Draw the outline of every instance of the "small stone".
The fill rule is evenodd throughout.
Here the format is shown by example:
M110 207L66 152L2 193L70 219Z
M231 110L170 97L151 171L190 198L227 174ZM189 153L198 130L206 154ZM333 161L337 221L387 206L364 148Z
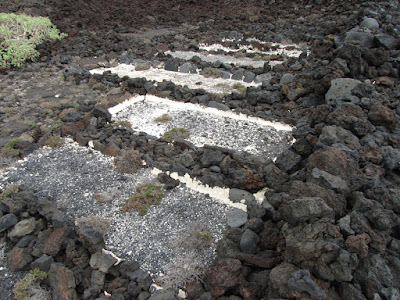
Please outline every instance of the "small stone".
M333 209L328 206L322 198L316 197L304 197L289 201L285 203L282 209L282 215L285 220L289 223L293 225L297 224L299 222L310 221L324 217L328 217L334 219L334 213Z
M142 289L139 287L138 286L136 282L132 281L131 281L128 286L128 292L131 297L136 297L141 293Z
M197 67L191 63L189 62L187 62L185 63L179 67L179 72L186 73L196 74L197 72Z
M212 293L213 299L217 299L218 297L223 295L227 290L232 289L238 286L244 280L243 267L239 260L235 259L228 258L217 262L217 264L207 271L206 278L206 283L210 286Z
M121 150L121 148L115 143L112 142L108 145L103 149L102 148L102 153L106 155L115 157L118 156Z
M92 288L95 290L101 290L104 285L105 279L105 273L102 272L98 270L92 270L91 277L91 281L90 279L91 284L91 288Z
M97 269L104 273L107 273L110 268L117 262L117 259L112 256L109 254L102 251L98 252L97 252L91 256L90 261L90 265L92 268Z
M325 95L325 100L326 100L328 104L338 99L344 98L348 98L351 96L351 92L357 85L361 84L361 81L350 78L339 78L331 81L331 85L328 91Z
M43 253L51 256L55 257L60 250L63 244L66 239L68 232L68 231L65 227L63 228L58 228L47 233L44 244L42 249Z
M53 292L53 299L73 300L77 300L77 295L75 289L75 279L72 271L64 266L63 264L59 263L52 263L48 275L50 286Z
M374 36L372 33L364 32L365 31L350 30L350 31L346 33L345 39L345 43L349 43L353 44L358 45L361 47L370 48L373 46L374 42Z
M244 76L243 81L248 83L252 82L255 78L255 74L253 72L247 71L244 74Z
M282 85L286 85L292 83L294 79L294 76L293 75L289 73L284 73L286 74L283 74L280 80L279 84Z
M202 166L205 167L209 167L213 165L217 165L223 160L226 155L222 153L219 151L209 149L205 149L203 155L200 160Z
M275 165L276 164L271 163L265 167L264 172L266 174L265 177L266 186L273 189L279 186L288 180L289 176Z
M142 292L138 295L137 300L148 300L146 299L150 298L151 294L149 292L145 291Z
M226 111L230 111L230 108L224 104L214 101L210 101L208 104L208 107L215 108L219 110Z
M13 214L6 214L0 218L0 233L15 225L18 221L18 218Z
M126 278L129 278L131 273L132 273L140 268L140 266L138 262L134 261L125 261L119 265L119 271L122 273L120 274Z
M256 201L255 196L247 191L234 188L233 188L229 190L229 198L232 202L236 203L240 203L243 200L245 200L246 204L248 202L252 202Z
M352 235L347 238L345 244L349 252L356 253L360 258L364 258L367 257L369 248L368 245L370 242L370 238L368 234L364 233L362 234L356 235Z
M31 233L35 230L36 226L36 222L34 217L27 219L21 221L17 223L9 234L8 233L9 238L13 239L17 239L22 237Z
M96 106L90 113L91 116L93 117L100 118L100 117L104 119L108 122L111 122L112 117L111 114L105 107L101 106Z
M301 155L300 155L289 149L285 150L281 155L280 154L276 161L276 166L284 172L288 173L289 172L295 169L297 165L298 164L302 161Z
M400 39L397 39L390 35L384 34L377 34L375 37L375 38L379 45L384 47L385 49L390 50L394 50L399 48L400 46Z
M212 172L217 173L221 173L221 169L217 166L213 166L209 167L209 170Z
M179 68L179 61L174 59L170 59L172 60L169 60L165 63L164 68L165 70L170 71L178 72Z
M244 71L245 73L244 69L240 69L236 71L232 74L232 75L231 79L234 80L242 80L244 75Z
M148 300L176 300L176 299L173 292L166 290L161 289L161 290L156 291Z
M373 124L376 126L383 126L390 130L394 129L396 127L397 121L396 115L395 112L386 106L382 104L378 103L374 103L371 107L369 112L368 115L368 120Z
M330 189L336 192L346 194L349 190L349 188L347 184L343 179L338 176L333 175L329 173L318 169L319 168L314 168L312 171L313 182L314 181L320 185L328 189Z
M244 233L242 235L240 241L240 249L244 252L250 254L255 254L257 251L257 244L259 243L260 239L258 235L251 230L250 229L246 229Z
M271 283L269 287L276 289L281 297L286 298L300 298L300 293L288 287L288 281L291 277L293 273L297 271L297 269L294 265L287 263L282 263L271 270L269 277Z
M167 190L170 190L178 186L179 186L180 182L179 180L174 179L165 173L162 173L158 174L157 178L160 182L164 184L164 188Z
M361 22L360 27L362 28L366 28L372 31L378 29L379 29L379 24L376 19L372 18L366 18Z
M9 253L7 257L7 261L9 269L14 272L26 270L29 268L29 264L31 263L33 259L31 255L31 250L33 249L27 248L22 248L14 247Z
M265 257L260 255L256 255L241 253L240 253L236 255L236 258L243 262L243 263L258 267L259 268L271 269L281 262L281 258L279 257Z
M226 216L227 218L227 223L229 227L233 228L237 228L242 226L247 222L248 214L244 211L240 209L236 208L232 208L232 209L228 211Z
M312 299L319 300L323 300L327 298L327 296L325 292L312 280L311 275L309 270L305 269L306 270L299 270L293 273L291 277L288 281L288 287L291 289L296 290L302 292L306 292L310 295Z
M42 255L42 256L38 258L30 264L30 268L32 269L39 268L41 271L48 272L50 268L52 263L54 263L54 259L52 257L45 254Z
M95 253L101 250L105 247L105 243L101 233L100 233L96 231L91 228L83 227L85 228L79 228L78 232L79 236L79 239L82 243L91 253Z

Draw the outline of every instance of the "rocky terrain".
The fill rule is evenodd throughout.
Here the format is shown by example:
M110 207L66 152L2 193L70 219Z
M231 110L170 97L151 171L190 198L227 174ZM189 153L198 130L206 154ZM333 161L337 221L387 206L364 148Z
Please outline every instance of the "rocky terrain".
M1 12L22 12L49 17L62 30L69 33L68 38L55 44L41 46L41 61L27 64L19 69L1 71L0 100L2 167L13 164L13 159L26 156L45 144L52 135L71 136L82 146L89 146L110 156L117 156L133 146L149 167L156 167L163 171L189 175L208 185L226 187L239 193L247 206L247 213L233 216L245 222L232 222L217 246L217 259L201 279L181 287L190 299L400 299L400 262L399 183L400 161L399 103L400 41L400 7L398 1L229 1L149 1L145 4L135 1L107 4L102 1L2 1L0 7ZM0 226L6 242L8 268L16 272L38 267L48 272L48 280L43 283L52 288L54 299L177 299L176 291L153 292L151 278L140 270L137 262L124 262L115 266L116 258L100 249L105 245L101 235L89 227L75 228L73 222L48 199L41 199L33 192L24 190L2 196ZM196 147L188 141L177 139L172 142L124 127L116 127L107 109L136 94L164 97L183 103L190 102L293 125L294 144L284 150L275 161L256 155L216 146ZM202 89L190 89L168 81L157 82L143 78L120 77L110 72L91 74L90 70L100 67L112 67L119 63L151 65L162 61L166 70L179 71L184 67L212 73L214 77L233 76L250 83L263 74L260 84L246 89L243 93L214 94ZM271 66L268 61L261 67L244 67L207 61L199 58L186 59L173 57L168 51L200 51L201 45L218 43L233 49L245 46L263 51L270 49L273 43L302 43L308 46L299 57L276 56L282 63ZM261 206L250 193L267 189ZM241 51L241 56L256 60L254 51ZM166 176L162 180L172 189L176 183ZM4 280L0 284L5 287L13 282ZM230 54L220 49L218 55Z

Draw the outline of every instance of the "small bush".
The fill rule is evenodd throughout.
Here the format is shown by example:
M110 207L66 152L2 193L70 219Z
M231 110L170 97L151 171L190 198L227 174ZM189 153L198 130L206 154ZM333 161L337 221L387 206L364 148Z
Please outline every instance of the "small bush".
M19 138L16 138L9 140L4 146L2 150L2 156L5 157L11 158L18 157L20 153L18 149L16 149L16 145L21 141Z
M220 78L221 76L221 71L215 68L207 67L206 67L203 72L203 76L207 78Z
M235 83L233 86L233 88L237 90L237 91L243 95L245 95L247 90L247 89L243 84L239 83Z
M48 18L40 17L33 17L23 14L19 15L13 14L0 13L0 67L4 68L8 68L12 66L18 67L27 60L34 60L39 56L39 52L34 48L45 41L59 40L67 36L66 34L60 32L51 22Z
M47 273L36 268L36 269L32 270L23 278L16 283L14 289L14 296L16 300L20 300L31 299L31 296L29 292L30 289L37 289L41 290L41 288L37 285L47 277ZM46 291L45 294L47 294Z
M166 274L162 277L158 277L156 281L160 282L163 287L167 289L177 290L179 288L184 288L186 284L194 282L200 280L200 279L204 273L204 268L198 263L199 261L198 255L196 251L189 251L181 256L175 261L171 262L165 266L165 270Z
M76 225L78 228L81 227L88 227L98 232L104 236L109 232L111 225L110 221L108 219L97 216L89 216L85 217L81 217L76 220Z
M212 245L213 235L208 229L206 225L194 222L190 224L186 229L171 240L170 244L172 249L181 248L183 255L177 259L171 262L164 267L165 276L157 278L165 288L173 289L182 288L188 283L196 281L200 279L204 272L205 267L207 267L202 259L203 255L209 251Z
M124 173L133 174L137 172L139 168L143 167L142 156L142 154L138 151L133 148L130 149L122 152L122 154L114 158L114 163L116 167L119 172Z
M207 243L211 241L213 236L214 235L210 232L206 230L205 231L199 230L195 230L193 233L194 235L199 241Z
M161 186L156 185L152 184L146 184L138 187L137 188L134 194L129 197L124 204L121 211L124 212L131 212L133 208L138 211L139 215L142 216L146 214L147 210L150 206L159 204L165 195L163 191Z
M147 63L141 63L137 65L136 64L135 69L136 71L140 71L149 70L151 67L151 65Z
M54 148L63 146L65 141L64 140L62 137L58 136L51 136L50 138L46 140L45 145Z
M2 200L11 196L19 192L20 191L20 187L19 186L14 184L9 184L5 189L0 195L0 200Z
M167 114L164 114L154 119L154 121L162 123L168 122L172 120L172 117L171 116Z
M220 88L227 89L230 87L229 84L225 83L219 83L215 85Z
M190 136L190 132L188 129L179 127L177 128L175 127L164 133L163 138L169 142L171 142L178 138L185 139L189 137Z
M132 128L132 124L129 121L123 120L119 121L118 121L112 124L113 127L119 127L128 128Z

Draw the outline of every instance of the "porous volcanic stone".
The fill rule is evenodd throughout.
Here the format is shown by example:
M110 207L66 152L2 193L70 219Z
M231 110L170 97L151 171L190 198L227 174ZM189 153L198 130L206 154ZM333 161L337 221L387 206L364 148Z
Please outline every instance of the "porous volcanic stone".
M246 229L242 235L240 241L240 249L244 252L250 254L255 254L257 249L257 244L259 243L260 239L258 235L251 230L250 229Z
M18 218L13 214L6 214L0 218L0 233L15 225L18 221Z
M246 223L247 222L248 214L244 211L240 209L236 208L232 208L232 209L228 211L226 216L227 218L227 223L229 227L234 228L240 227Z
M328 206L322 198L316 197L305 197L292 200L288 202L283 206L282 213L283 218L289 223L293 225L297 224L297 223L306 221L313 220L324 217L329 217L333 219L334 215L333 209Z
M62 264L60 263L53 263L50 268L48 275L49 282L53 292L53 299L58 300L77 300L77 295L75 289L76 286L73 272Z
M15 272L19 271L26 270L29 268L29 264L31 263L33 259L31 253L32 249L28 248L21 248L15 247L8 253L7 260L8 266L11 271Z

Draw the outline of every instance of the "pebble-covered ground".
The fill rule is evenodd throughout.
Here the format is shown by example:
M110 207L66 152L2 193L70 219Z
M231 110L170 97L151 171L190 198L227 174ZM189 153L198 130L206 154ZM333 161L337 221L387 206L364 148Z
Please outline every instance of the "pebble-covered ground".
M1 174L0 184L2 188L10 184L18 184L29 190L36 190L39 197L49 197L55 200L59 207L75 219L90 216L97 216L109 220L112 224L106 240L107 248L122 258L138 260L146 271L156 274L163 273L169 263L176 261L185 254L187 248L180 246L186 242L178 238L192 226L194 231L202 229L211 232L213 242L198 258L199 265L204 266L210 263L214 257L215 243L221 238L226 225L226 212L228 207L214 199L207 197L203 194L182 186L167 192L160 204L150 208L145 216L139 216L136 211L121 213L122 204L133 194L138 186L152 182L157 183L157 176L152 173L150 169L145 169L133 175L118 173L111 158L90 150L71 142L60 148L51 148L47 147L37 151Z

